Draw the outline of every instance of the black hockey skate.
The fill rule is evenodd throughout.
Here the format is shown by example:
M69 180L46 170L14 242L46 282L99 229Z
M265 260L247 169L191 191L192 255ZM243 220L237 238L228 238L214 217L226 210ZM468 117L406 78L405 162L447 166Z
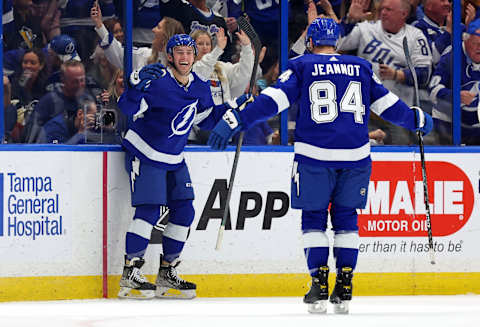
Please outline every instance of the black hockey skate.
M147 280L143 275L140 270L144 263L145 262L143 258L137 258L139 257L128 260L125 257L125 264L122 276L120 282L120 290L118 294L119 299L120 298L147 299L155 298L155 291L156 287Z
M327 310L328 290L328 286L329 266L323 266L319 268L319 272L318 276L312 277L312 284L310 289L308 293L304 297L304 303L308 304L308 312L318 314L324 314Z
M191 299L196 298L196 284L186 281L179 277L177 273L176 268L180 263L180 261L176 260L168 266L162 266L162 260L164 256L160 255L160 266L156 281L156 289L155 296L161 298Z
M352 298L352 294L353 286L352 287L353 269L350 267L343 267L338 275L337 274L335 287L330 297L330 301L334 306L334 312L338 314L349 314L349 302Z

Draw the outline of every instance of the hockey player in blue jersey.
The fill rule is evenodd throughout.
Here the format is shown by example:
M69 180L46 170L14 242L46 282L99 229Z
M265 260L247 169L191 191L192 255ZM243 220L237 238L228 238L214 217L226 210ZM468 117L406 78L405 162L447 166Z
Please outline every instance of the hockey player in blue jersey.
M296 122L294 150L295 154L291 179L291 207L302 210L302 228L305 254L309 272L312 277L312 287L303 299L312 313L326 313L328 294L328 274L329 241L326 232L329 213L334 233L333 255L335 259L337 272L336 283L330 299L336 313L347 313L352 294L352 277L357 261L359 240L356 208L365 208L371 168L370 147L368 132L369 111L371 110L383 118L413 131L419 130L426 135L432 128L432 118L419 108L410 108L395 95L387 90L373 72L370 63L361 58L335 53L335 45L339 35L337 23L331 18L316 18L308 28L306 40L310 53L289 60L288 69L280 75L276 84L263 90L254 102L241 111L229 110L212 131L208 144L215 149L224 149L230 137L239 131L247 129L254 124L289 108L292 103L299 102L299 107Z
M129 82L131 87L124 92L119 101L119 108L130 118L129 127L122 144L126 150L126 167L130 180L132 199L132 204L135 208L134 218L126 234L126 251L124 271L120 283L119 297L124 298L180 297L185 298L192 298L196 296L196 285L178 277L176 269L194 217L193 199L194 195L188 169L185 162L183 152L193 123L203 128L212 129L227 109L239 105L249 97L244 96L228 104L214 106L209 84L201 79L191 70L197 51L195 42L190 36L183 34L176 34L167 43L166 50L169 63L167 68L159 64L148 65L138 72L132 73ZM139 270L145 262L143 258L151 235L152 228L160 218L160 205L168 205L170 212L169 221L164 231L162 241L163 253L160 257L160 266L155 285L149 283Z

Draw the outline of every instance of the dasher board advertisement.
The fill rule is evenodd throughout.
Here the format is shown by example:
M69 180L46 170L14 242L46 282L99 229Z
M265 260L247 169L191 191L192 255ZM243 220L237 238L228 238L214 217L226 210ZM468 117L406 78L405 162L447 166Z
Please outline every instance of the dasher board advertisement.
M480 271L480 252L477 245L480 234L480 222L473 218L479 215L478 198L478 184L480 155L475 153L427 153L427 172L432 229L437 261L435 267L430 264L427 253L428 245L422 176L419 154L400 152L376 152L371 154L373 159L372 177L368 189L368 199L366 208L359 211L358 225L360 238L358 272L449 272ZM290 208L290 179L293 156L292 152L242 152L240 159L230 204L230 211L221 251L214 250L218 230L223 213L234 152L186 152L186 158L191 174L195 196L194 206L196 213L189 238L182 256L182 271L187 274L272 273L306 273L300 227L301 211ZM116 244L110 266L113 273L120 273L124 235L132 216L122 218L123 226L116 226L111 241ZM130 197L126 172L118 172L119 176L110 182L115 192L110 200L120 203L122 197L127 206ZM161 244L152 244L147 251L147 272L154 274L158 261L158 254L161 250ZM159 237L152 237L153 241L161 239L161 231L154 231ZM333 235L330 230L329 235L331 247L333 243ZM116 169L124 169L122 161ZM332 260L328 265L335 267ZM128 209L121 209L129 214Z
M21 151L15 152L0 152L0 250L2 261L9 264L0 264L0 277L41 276L57 276L61 270L62 275L89 275L101 273L101 267L97 266L101 256L97 258L98 250L94 246L101 246L101 153L71 152Z

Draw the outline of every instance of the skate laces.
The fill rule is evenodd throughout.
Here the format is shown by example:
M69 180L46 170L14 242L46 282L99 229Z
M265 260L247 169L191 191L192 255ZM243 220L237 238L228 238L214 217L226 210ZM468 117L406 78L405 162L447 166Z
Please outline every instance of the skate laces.
M177 272L175 268L180 263L176 263L178 264L168 266L167 275L174 283L178 285L186 283L183 279L179 277Z
M135 267L133 267L132 272L129 278L131 280L138 283L144 283L148 282L148 281L143 275L139 269Z

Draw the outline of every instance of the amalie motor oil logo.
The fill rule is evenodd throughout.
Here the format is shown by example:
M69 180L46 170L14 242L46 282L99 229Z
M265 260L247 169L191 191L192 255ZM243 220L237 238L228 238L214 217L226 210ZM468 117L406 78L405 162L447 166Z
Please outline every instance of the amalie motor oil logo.
M421 163L408 161L373 161L372 166L372 173L368 191L367 208L360 210L358 221L360 236L367 237L418 237L427 235L426 215L422 175ZM470 218L474 204L474 196L472 184L464 172L458 167L451 163L439 161L427 161L426 165L431 223L433 236L445 236L453 234L462 228Z

